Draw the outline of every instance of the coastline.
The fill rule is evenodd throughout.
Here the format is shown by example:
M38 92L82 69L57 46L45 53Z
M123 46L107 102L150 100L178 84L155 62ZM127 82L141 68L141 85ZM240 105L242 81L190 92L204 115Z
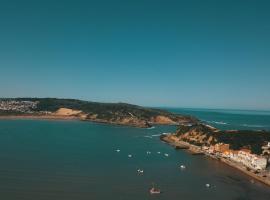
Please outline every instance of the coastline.
M35 120L35 119L39 120L37 119L44 120L82 120L78 117L72 116L61 116L45 115L38 115L40 116L36 115L12 115L8 116L0 116L0 119L4 120L8 120L25 119L31 119Z
M105 121L107 120L95 119L87 118L79 116L73 115L0 115L0 120L17 120L21 119L40 120L72 120L79 121L92 122L102 124L106 124L120 126L125 126L139 128L150 128L154 126L155 125L177 125L175 124L155 123L137 123L121 122Z
M185 147L186 148L182 148L193 155L204 155L210 158L221 161L223 163L233 168L238 170L242 173L270 187L270 180L269 176L268 178L263 177L263 175L258 173L256 174L253 172L247 170L246 167L240 164L224 158L222 157L218 157L214 155L209 154L205 152L198 146L193 145L184 141L175 141L170 138L170 135L166 134L167 135L161 135L160 138L161 140L177 149L181 149L181 148L177 148L177 145Z

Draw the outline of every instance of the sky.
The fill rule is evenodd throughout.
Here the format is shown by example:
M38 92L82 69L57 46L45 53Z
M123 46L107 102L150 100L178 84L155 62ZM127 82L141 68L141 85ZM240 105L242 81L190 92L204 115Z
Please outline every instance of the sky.
M71 98L104 102L124 102L147 106L246 109L270 110L270 1L256 0L196 0L177 1L165 0L113 0L84 1L80 0L43 0L24 1L18 0L0 0L0 97L48 97Z

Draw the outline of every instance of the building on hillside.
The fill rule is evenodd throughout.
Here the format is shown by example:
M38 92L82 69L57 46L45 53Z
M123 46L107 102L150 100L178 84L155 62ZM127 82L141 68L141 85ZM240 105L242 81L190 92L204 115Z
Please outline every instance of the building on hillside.
M216 152L223 153L230 150L230 145L229 144L219 143L214 145L214 149Z
M270 142L267 142L266 145L262 146L262 151L263 149L262 154L263 155L270 155Z

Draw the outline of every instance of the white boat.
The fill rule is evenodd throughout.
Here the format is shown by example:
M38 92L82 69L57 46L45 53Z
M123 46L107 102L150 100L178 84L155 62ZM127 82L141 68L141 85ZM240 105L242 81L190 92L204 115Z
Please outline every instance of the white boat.
M148 155L152 153L149 151L146 152Z
M210 186L210 184L206 184L206 187L209 188Z
M169 154L165 153L164 155L167 157L169 157Z
M133 156L130 154L127 156L130 158Z
M186 169L186 166L185 165L181 165L180 168L182 169Z
M157 152L157 154L161 154L161 152Z
M118 149L115 151L119 153L120 151L120 149Z
M144 171L145 170L139 169L137 171L139 175L143 175Z

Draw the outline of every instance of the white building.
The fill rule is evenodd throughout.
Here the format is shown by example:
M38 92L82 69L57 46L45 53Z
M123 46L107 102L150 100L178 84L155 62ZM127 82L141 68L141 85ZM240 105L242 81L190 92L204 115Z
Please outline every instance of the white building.
M267 165L267 159L261 156L259 156L255 154L251 154L250 150L246 149L243 149L239 151L231 151L228 156L231 160L241 163L247 167L248 167L254 170L262 170L266 169Z

